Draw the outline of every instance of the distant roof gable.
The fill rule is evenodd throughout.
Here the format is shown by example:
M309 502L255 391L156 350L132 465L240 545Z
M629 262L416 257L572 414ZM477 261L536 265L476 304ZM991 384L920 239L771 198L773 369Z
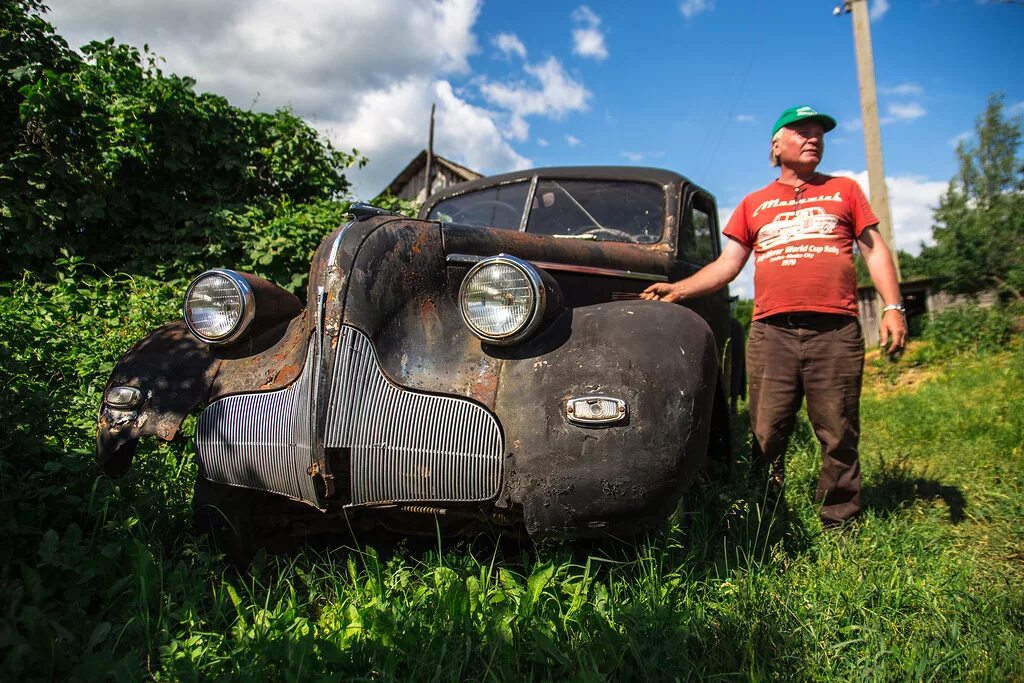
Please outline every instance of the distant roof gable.
M428 151L424 149L395 177L387 187L385 191L397 196L405 185L425 168ZM439 155L435 154L433 158L433 163L439 166L446 167L449 171L458 176L464 181L474 180L482 177L481 174Z

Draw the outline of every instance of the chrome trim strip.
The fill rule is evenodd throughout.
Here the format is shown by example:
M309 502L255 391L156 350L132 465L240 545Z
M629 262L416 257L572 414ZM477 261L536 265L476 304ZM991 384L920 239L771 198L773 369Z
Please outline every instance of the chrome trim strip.
M670 282L667 276L624 270L559 263L536 261L531 262L542 269L580 274L617 277L654 282Z
M667 282L671 280L666 276L625 270L541 261L528 261L533 265L546 270L582 274L615 277L653 282ZM489 257L467 254L452 253L446 256L447 263L462 265L473 265Z
M536 174L532 176L525 201L518 231L525 233L528 225L533 200L540 177Z
M446 256L446 261L451 264L470 265L477 263L488 257L468 254L453 253Z
M356 220L350 220L348 223L344 224L335 239L333 243L326 263L329 265L334 264L339 246L342 238L348 229Z

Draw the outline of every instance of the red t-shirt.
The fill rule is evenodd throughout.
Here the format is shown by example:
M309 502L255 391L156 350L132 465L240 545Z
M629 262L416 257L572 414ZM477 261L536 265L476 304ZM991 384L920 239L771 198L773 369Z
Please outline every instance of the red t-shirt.
M877 224L878 220L855 179L818 174L814 179L797 188L777 181L746 196L736 209L723 232L727 236L752 249L755 262L755 292L753 320L784 312L816 312L858 316L855 269L853 259L853 242L864 230Z

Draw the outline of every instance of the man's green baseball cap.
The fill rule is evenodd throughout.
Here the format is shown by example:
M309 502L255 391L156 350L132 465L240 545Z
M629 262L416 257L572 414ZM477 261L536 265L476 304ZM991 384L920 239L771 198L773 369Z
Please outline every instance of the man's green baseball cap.
M807 105L802 105L789 108L783 111L775 123L771 133L773 138L780 128L802 120L811 119L815 119L821 123L826 133L835 128L837 124L836 120L832 117L821 113Z

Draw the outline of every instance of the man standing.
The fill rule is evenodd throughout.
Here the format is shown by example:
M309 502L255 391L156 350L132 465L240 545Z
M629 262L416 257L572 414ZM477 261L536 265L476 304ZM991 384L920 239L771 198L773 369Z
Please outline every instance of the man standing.
M770 159L781 170L777 180L743 198L723 232L729 238L719 258L690 277L673 283L657 283L645 289L642 298L673 303L715 292L739 275L752 250L755 258L755 301L747 351L750 420L753 434L753 462L780 490L784 477L784 456L801 402L806 395L808 415L822 447L823 462L816 494L824 525L839 525L860 513L861 476L858 459L859 409L864 349L858 315L853 246L855 241L884 304L880 341L893 354L904 347L907 331L898 282L889 250L876 228L878 220L855 180L817 173L824 149L824 134L837 126L835 120L805 105L784 110L772 130Z

